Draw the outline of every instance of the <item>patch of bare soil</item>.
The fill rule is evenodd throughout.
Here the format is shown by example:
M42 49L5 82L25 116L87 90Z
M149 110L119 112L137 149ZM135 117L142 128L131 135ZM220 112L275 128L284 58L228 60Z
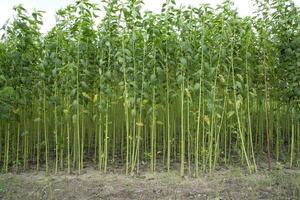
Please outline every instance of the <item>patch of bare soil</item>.
M198 178L190 178L186 177L182 178L176 172L164 173L147 173L137 176L127 176L113 173L109 174L104 174L92 169L87 169L85 173L81 175L71 175L61 174L48 176L41 172L37 173L9 174L0 175L0 199L42 200L46 199L61 200L69 200L110 199L143 199L147 200L160 199L235 199L300 199L300 175L299 170L284 170L269 172L259 172L251 175L244 173L238 168L215 171L212 175L203 175Z

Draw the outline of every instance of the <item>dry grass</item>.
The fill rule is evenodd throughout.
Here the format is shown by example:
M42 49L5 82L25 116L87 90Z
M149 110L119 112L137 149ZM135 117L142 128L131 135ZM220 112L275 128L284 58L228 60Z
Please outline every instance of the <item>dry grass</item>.
M237 168L217 171L212 175L205 175L198 178L180 178L177 172L149 174L148 172L138 176L128 176L117 174L102 174L97 171L89 168L87 172L79 176L62 174L47 176L43 173L6 174L0 176L0 194L2 199L20 199L24 200L45 199L55 199L59 200L68 199L150 199L247 199L296 199L300 198L300 171L292 170L285 170L270 172L263 171L252 175L246 174Z

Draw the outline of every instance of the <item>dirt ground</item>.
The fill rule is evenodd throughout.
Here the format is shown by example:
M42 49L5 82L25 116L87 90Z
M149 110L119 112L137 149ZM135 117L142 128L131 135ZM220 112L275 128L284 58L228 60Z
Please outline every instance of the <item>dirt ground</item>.
M179 177L178 172L143 173L142 175L128 176L112 173L105 174L93 169L87 169L82 175L67 175L63 173L56 175L46 175L42 172L34 172L18 174L4 174L0 175L0 199L42 200L47 199L60 200L64 200L68 199L72 200L111 199L143 199L147 200L160 199L239 199L300 199L300 170L276 170L271 172L263 171L250 175L237 168L215 171L212 175L202 175L198 178Z

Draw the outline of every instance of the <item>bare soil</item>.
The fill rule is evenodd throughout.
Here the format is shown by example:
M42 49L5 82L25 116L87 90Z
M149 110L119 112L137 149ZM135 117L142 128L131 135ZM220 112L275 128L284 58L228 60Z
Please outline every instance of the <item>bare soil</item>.
M80 175L67 175L63 172L56 175L47 175L42 172L29 172L18 174L4 174L0 175L0 199L27 200L33 200L37 199L42 200L46 199L61 200L71 200L114 199L143 199L147 200L160 199L239 199L300 199L300 170L275 170L271 172L263 171L253 174L248 174L237 168L219 170L210 175L206 174L202 175L198 178L180 177L178 173L173 171L168 173L164 172L154 173L144 173L140 175L125 176L119 173L112 173L104 174L91 168L86 170Z

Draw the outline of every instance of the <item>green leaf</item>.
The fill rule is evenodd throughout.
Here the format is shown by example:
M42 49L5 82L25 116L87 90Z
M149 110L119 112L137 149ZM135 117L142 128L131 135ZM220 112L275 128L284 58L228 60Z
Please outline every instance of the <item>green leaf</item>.
M200 88L200 83L196 83L194 86L194 90L199 90Z
M180 57L180 62L183 66L187 66L187 62L186 58L182 57Z
M227 114L227 118L229 118L233 116L235 112L233 111L229 111Z

